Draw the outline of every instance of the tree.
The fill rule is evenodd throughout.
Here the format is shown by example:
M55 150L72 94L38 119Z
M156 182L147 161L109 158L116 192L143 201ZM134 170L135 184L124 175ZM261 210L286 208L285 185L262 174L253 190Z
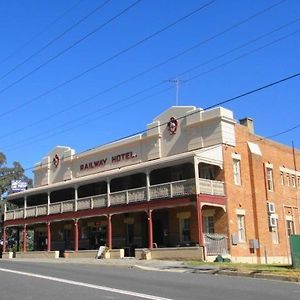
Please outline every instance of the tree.
M27 182L28 187L32 187L32 180L29 178L24 174L24 170L20 163L16 161L13 162L12 167L8 167L7 165L7 161L6 157L4 153L0 152L0 200L2 200L4 196L12 192L11 187L11 182L14 180L21 180ZM2 242L2 224L4 208L4 201L0 201L0 239ZM9 235L12 237L14 237L16 233Z
M16 161L13 162L13 166L12 167L8 167L7 165L7 161L6 157L4 153L0 152L0 196L1 198L6 194L11 192L11 182L14 180L21 180L27 182L28 186L31 187L32 185L32 180L29 178L24 174L24 170L20 163Z

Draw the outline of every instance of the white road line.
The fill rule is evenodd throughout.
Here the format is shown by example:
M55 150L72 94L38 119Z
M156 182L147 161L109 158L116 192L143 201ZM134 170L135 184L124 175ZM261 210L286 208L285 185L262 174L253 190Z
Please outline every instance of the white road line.
M0 268L0 271L5 272L32 277L48 280L53 281L69 284L79 286L86 287L99 290L126 295L137 297L145 299L158 300L171 300L173 299L160 297L157 296L140 293L124 290L97 285L91 284L75 281L59 278L37 274L24 272L8 269Z

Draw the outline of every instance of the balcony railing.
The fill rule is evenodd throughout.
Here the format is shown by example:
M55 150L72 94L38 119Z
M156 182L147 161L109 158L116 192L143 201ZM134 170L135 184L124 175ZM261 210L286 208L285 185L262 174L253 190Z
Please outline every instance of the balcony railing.
M225 194L224 186L224 182L211 180L199 178L200 188L200 193L205 194L213 195L224 196Z
M68 212L73 212L83 210L88 210L96 208L119 205L125 205L131 203L135 203L143 201L147 201L164 198L171 198L196 194L196 187L194 179L177 181L165 183L149 186L149 188L145 187L109 193L110 194L105 194L82 198L69 200L61 202L40 205L26 208L26 214L24 214L24 208L7 211L5 215L5 220L10 220L34 217L46 215L57 214ZM224 190L224 184L223 182L204 179L199 179L199 183L200 193L205 194L223 196L225 195Z

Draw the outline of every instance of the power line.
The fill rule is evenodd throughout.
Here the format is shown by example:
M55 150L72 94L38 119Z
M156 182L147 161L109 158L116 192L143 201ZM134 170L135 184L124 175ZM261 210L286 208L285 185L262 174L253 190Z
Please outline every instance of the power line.
M78 40L52 57L29 72L24 75L20 78L1 90L0 89L0 94L4 93L4 92L17 84L27 78L34 73L50 63L79 44L89 37L105 27L107 25L122 15L126 13L132 8L141 2L143 0L136 0L136 1L124 9L119 13L103 23L99 26ZM19 108L24 106L28 104L28 102L21 105L20 105L16 108L6 112L0 115L0 117L1 117L6 114L19 109Z
M78 21L64 31L53 39L38 50L24 60L20 63L16 65L11 69L3 75L0 77L0 81L1 80L5 78L10 74L21 67L22 66L36 56L42 52L53 44L60 39L65 35L71 31L76 27L78 26L87 19L101 9L112 0L107 0L98 6ZM26 77L23 78L28 78L25 74ZM29 73L33 74L30 71Z
M247 22L255 17L259 16L274 7L273 5L260 11L250 16L243 20L238 22L224 30L190 47L151 67L124 80L117 83L112 86L97 93L96 94L66 108L52 114L47 117L16 130L12 132L7 133L4 135L0 136L0 139L22 131L27 128L37 125L65 112L80 105L88 102L94 99L99 96L109 92L114 89L123 85L139 77L144 75L153 70L166 64L171 61L208 42L213 40ZM195 66L181 73L176 76L181 76L200 67L210 63L227 55L231 53L247 46L263 38L297 22L300 20L300 18L295 19L269 32L262 35L243 44L228 51L205 62ZM162 84L156 84L151 88L155 88ZM122 102L123 101L118 101L114 104Z
M300 76L300 72L298 73L297 73L279 80L263 86L247 92L237 96L225 100L208 107L205 109L210 109L214 107L218 106L231 102L249 95L257 92L268 88L284 82Z
M66 85L82 77L88 73L113 60L118 57L135 48L163 32L183 21L200 11L214 3L217 0L212 0L205 4L173 22L159 30L151 34L119 52L99 63L76 75L70 79L45 92L34 98L29 101L23 103L18 106L0 114L0 118L19 109L26 106L31 103L36 101L42 97L49 94ZM61 52L49 60L25 75L4 89L0 90L0 94L7 90L19 82L28 77L33 73L38 70L51 61L63 54ZM128 7L116 16L109 20L108 22L110 22L117 17L128 10L132 7L140 2L142 0L138 0ZM69 50L71 46L64 50L63 49L63 53ZM75 42L79 44L79 41ZM87 36L83 37L86 38Z
M98 119L102 118L115 112L121 110L139 102L141 102L153 97L169 91L171 89L170 87L160 91L133 102L132 104L122 106L115 110L106 114L103 114L93 119L89 119L87 122L81 123L65 130L61 130L61 131L57 133L56 128L57 130L64 126L74 123L72 120L68 121L53 129L54 133L47 136L47 138L61 133L67 132L78 127L94 121ZM294 34L299 32L299 30L290 34L286 35L267 44L250 51L238 57L221 64L207 71L201 73L185 81L184 83L189 82L196 79L200 76L205 75L223 66L250 55L275 43L283 40L288 37L292 36ZM161 82L155 85L138 92L130 96L124 98L99 109L93 110L94 111L85 115L79 119L77 118L75 121L91 116L91 115L120 103L137 96L143 93L151 90L163 84ZM45 139L44 132L37 136L44 136L39 139L35 139L30 143L40 141ZM204 65L208 63L206 62L210 62L213 60L211 59L201 64ZM13 148L16 149L16 145L12 145ZM33 138L37 138L36 134ZM270 31L274 33L274 30ZM258 39L254 39L255 42ZM250 43L246 43L247 46ZM26 142L29 139L25 139ZM262 36L266 36L265 34ZM215 57L218 58L219 56Z
M281 79L271 83L252 90L231 98L223 101L218 102L214 104L203 109L206 110L216 107L220 105L220 103L227 103L230 101L234 101L240 98L245 97L252 94L275 85L279 84L297 77L300 76L300 72L295 74L294 74ZM116 139L105 144L106 145L118 142L118 141L126 139L146 132L154 129L158 127L165 126L169 123L167 122L161 124L160 125L151 127L152 128L142 130L130 135L117 139ZM282 131L269 137L273 137L278 136L296 129L300 127L300 123L284 131ZM177 117L177 121L191 115L193 115L200 112L196 110L197 111L195 111L183 116ZM90 151L99 147L101 146L97 146L90 149L77 153L77 155ZM28 168L24 168L24 171L26 171L34 169L34 167L30 167ZM47 164L42 164L44 165L48 165L51 163L45 163ZM259 140L263 139L267 139L265 138L260 138Z
M227 55L232 53L243 48L268 36L283 29L296 23L300 21L300 17L297 18L274 29L251 40L224 53L205 62L206 65L212 61L222 58ZM177 76L182 76L198 68L203 66L205 64L201 63L203 64L196 65L181 73L176 75ZM289 37L289 36L299 32L299 30L296 31L290 34L288 34L263 46L264 47L265 47ZM256 49L261 49L261 47L260 47Z
M61 15L51 22L43 29L19 47L12 53L5 58L0 61L0 64L2 64L20 52L25 48L31 43L39 37L50 29L56 23L63 18L71 11L79 5L83 0L79 0L81 1L78 1L73 5L61 14Z

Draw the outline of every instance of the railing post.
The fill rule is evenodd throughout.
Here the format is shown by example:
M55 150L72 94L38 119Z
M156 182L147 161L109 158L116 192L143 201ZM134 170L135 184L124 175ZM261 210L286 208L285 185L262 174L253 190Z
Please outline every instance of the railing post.
M47 197L47 215L50 215L50 193L48 190Z
M146 170L146 188L147 192L146 190L147 197L147 201L150 201L151 197L150 190L150 171L148 170Z
M110 180L111 179L107 178L107 207L110 207Z
M94 207L94 201L92 196L90 199L90 209L93 209Z
M171 182L170 185L170 198L173 198L173 186Z
M214 181L210 180L211 191L211 195L214 195L214 191L213 182Z
M195 155L194 158L194 169L195 185L195 190L196 188L195 193L196 195L200 194L201 190L200 188L199 171L198 159Z
M61 202L60 205L60 210L62 214L63 212L63 202Z
M14 209L13 214L13 218L15 221L16 217L16 214Z
M78 209L78 203L77 205L78 197L78 188L79 187L75 186L75 196L74 209L75 213Z
M35 206L35 217L39 216L38 215L38 208L39 207Z
M127 189L125 193L125 199L127 205L129 202L128 191Z

